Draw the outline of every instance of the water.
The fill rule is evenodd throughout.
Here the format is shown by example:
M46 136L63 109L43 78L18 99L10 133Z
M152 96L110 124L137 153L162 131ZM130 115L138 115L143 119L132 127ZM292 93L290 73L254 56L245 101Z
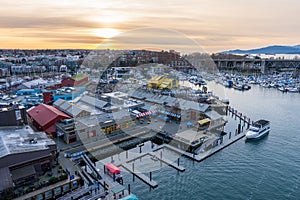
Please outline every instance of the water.
M130 183L132 191L141 199L193 199L197 200L201 199L214 200L226 199L235 200L245 199L249 200L266 199L286 200L287 199L296 200L300 199L300 154L300 94L282 93L274 89L262 88L258 86L253 86L251 90L243 92L230 89L223 89L223 86L211 82L207 85L211 88L215 87L221 97L230 99L230 103L233 107L254 120L262 118L267 119L271 121L271 131L269 135L261 140L253 142L246 142L242 139L209 158L199 163L195 162L183 157L181 159L181 164L186 168L186 172L180 173L170 167L164 167L157 171L153 172L153 179L158 182L158 188L150 191L149 187L136 178L134 183L131 175L125 174L124 180L126 184Z

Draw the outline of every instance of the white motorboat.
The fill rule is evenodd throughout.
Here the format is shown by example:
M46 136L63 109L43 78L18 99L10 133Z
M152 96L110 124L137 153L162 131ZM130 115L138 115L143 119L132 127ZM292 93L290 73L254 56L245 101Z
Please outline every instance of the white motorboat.
M253 123L249 128L246 133L246 139L258 139L268 134L270 130L270 122L266 120L261 119Z
M300 90L296 87L289 87L288 86L287 91L293 93L298 93L299 91Z

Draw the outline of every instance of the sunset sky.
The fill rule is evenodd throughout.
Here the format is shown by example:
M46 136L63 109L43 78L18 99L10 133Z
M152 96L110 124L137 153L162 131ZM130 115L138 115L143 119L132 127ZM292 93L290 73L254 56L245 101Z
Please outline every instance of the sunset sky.
M229 49L247 49L276 44L289 45L300 44L300 14L299 10L300 4L299 0L210 0L128 0L81 0L50 0L10 0L0 0L0 48L24 48L28 49L45 48L88 48L93 49L106 40L106 47L123 48L135 48L138 42L139 47L152 48L156 47L152 42L168 45L172 48L182 45L186 40L181 37L185 37L195 41L207 52L216 52ZM121 43L129 34L131 39L126 41L122 47Z

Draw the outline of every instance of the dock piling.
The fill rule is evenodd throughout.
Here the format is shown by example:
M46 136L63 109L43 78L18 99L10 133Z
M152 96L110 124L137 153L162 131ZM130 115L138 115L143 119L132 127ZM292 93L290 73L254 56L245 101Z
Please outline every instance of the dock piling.
M162 151L160 151L160 167L162 167Z
M237 131L238 134L241 133L241 124L238 124L238 133Z
M134 173L134 161L132 164L132 170Z

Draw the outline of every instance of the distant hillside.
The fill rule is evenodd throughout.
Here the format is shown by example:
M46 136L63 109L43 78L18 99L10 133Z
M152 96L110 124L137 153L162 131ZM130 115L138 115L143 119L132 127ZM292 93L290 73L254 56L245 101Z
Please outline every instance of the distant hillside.
M235 49L237 50L231 50L223 52L221 53L234 54L300 54L300 45L290 46L272 45L274 46L269 46L261 48L245 50Z

